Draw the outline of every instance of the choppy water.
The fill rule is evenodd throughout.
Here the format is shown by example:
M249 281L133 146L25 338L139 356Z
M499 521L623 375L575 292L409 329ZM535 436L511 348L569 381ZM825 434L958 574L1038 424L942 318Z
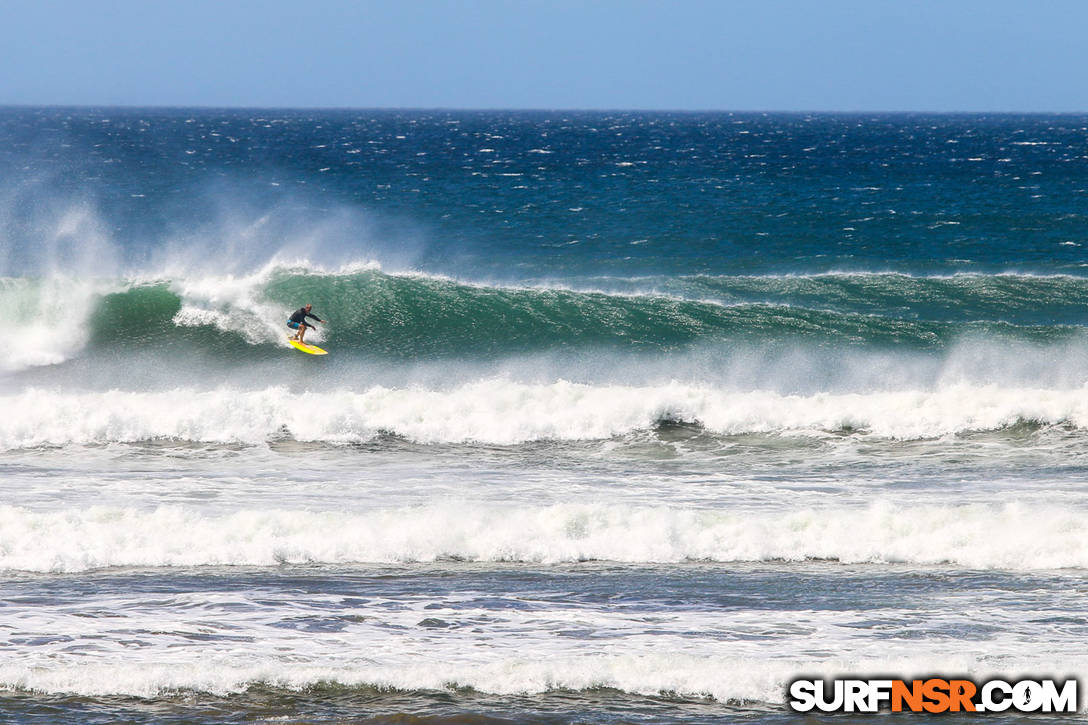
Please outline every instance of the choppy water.
M167 721L440 722L789 722L784 685L799 674L1077 675L1084 670L1088 400L1088 236L1088 117L485 113L6 109L0 112L0 301L19 328L0 361L0 718L49 722ZM331 351L321 359L287 347L285 316L307 301L330 323L307 336Z

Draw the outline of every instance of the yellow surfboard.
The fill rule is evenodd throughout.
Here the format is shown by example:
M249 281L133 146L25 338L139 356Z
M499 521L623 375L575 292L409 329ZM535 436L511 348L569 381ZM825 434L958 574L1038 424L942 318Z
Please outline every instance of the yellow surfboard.
M300 342L292 339L287 339L290 345L303 352L314 355L324 355L328 354L327 351L316 346Z

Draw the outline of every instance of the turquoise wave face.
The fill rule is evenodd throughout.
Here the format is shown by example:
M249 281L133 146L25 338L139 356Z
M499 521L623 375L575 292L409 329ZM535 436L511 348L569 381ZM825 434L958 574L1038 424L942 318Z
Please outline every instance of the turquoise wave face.
M646 289L641 293L535 287L485 286L420 275L392 275L372 270L347 274L273 273L242 298L215 304L200 300L198 314L185 315L194 303L185 297L184 284L165 282L135 286L99 297L90 316L91 344L157 348L180 345L245 355L277 344L289 313L308 301L330 325L319 328L322 339L342 352L409 360L419 358L485 358L545 351L614 349L642 352L667 352L707 345L772 347L791 343L912 351L940 349L966 337L1042 345L1084 340L1083 313L1088 307L1088 280L1064 277L972 276L921 279L900 275L844 275L793 277L692 278L672 280L667 294Z

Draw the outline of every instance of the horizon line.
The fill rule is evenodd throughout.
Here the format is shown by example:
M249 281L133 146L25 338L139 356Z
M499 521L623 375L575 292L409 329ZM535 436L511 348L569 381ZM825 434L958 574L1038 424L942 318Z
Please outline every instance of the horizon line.
M0 103L0 110L17 109L154 110L259 111L334 111L471 113L476 112L541 113L641 113L684 114L742 114L747 115L768 114L799 115L812 114L835 115L858 115L862 114L893 115L1088 115L1088 110L1026 110L968 109L956 110L880 109L747 109L705 108L698 109L595 107L519 107L393 106L359 106L311 105L289 106L281 105L147 104L125 103L120 104L56 103Z

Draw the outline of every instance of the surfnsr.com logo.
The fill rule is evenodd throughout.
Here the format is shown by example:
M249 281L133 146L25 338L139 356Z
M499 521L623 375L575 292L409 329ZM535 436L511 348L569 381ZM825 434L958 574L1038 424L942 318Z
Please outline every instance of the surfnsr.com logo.
M927 679L904 680L900 679L798 679L789 684L787 704L794 712L819 712L875 713L881 711L922 713L971 712L1070 713L1077 712L1079 703L1077 679L1025 679L1013 682L995 679L977 683L971 680L932 677Z

